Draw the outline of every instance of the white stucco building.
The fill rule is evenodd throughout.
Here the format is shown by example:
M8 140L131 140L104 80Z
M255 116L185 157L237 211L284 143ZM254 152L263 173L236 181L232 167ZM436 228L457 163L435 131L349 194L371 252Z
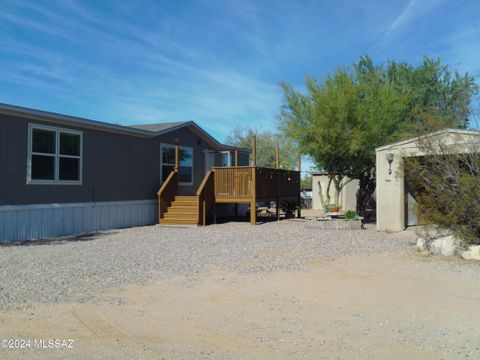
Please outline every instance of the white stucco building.
M391 144L380 147L376 149L376 180L377 230L384 231L401 231L410 226L419 225L415 205L415 200L405 183L404 174L404 161L405 157L423 156L425 155L419 147L420 140L427 138L433 139L433 143L445 145L450 153L460 153L471 152L472 145L480 145L480 132L471 130L446 129L437 132Z
M319 210L323 209L323 207L320 196L320 190L321 188L325 199L327 194L326 194L328 182L328 174L324 172L317 172L312 174L312 208ZM339 198L339 206L344 210L356 210L356 196L359 186L358 180L352 180L345 185L340 193ZM333 203L334 201L335 188L332 182L329 193L331 201L329 202Z

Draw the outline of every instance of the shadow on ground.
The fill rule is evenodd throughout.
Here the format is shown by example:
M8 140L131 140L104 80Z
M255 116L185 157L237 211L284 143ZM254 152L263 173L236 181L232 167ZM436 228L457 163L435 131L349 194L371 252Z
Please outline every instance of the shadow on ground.
M109 231L97 231L95 232L91 232L61 237L33 240L16 241L4 243L0 243L0 247L23 246L53 245L61 245L73 242L79 242L95 240L103 237L107 235L115 234L117 232Z

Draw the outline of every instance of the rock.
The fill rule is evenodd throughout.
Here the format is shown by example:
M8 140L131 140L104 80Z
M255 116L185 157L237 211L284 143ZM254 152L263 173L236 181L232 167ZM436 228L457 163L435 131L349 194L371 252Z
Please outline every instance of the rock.
M462 252L461 256L463 259L472 260L480 260L480 245L476 245L478 246L470 246L467 251Z
M419 251L419 252L428 250L427 247L427 242L426 238L422 237L418 237L420 238L417 238L416 246L416 250Z
M452 256L456 254L457 250L457 241L453 235L446 236L440 237L432 241L430 249L433 255L440 256Z
M420 226L415 230L415 234L419 237L428 238L435 238L447 236L452 234L451 230L446 229L440 227L436 225L423 225L425 226Z

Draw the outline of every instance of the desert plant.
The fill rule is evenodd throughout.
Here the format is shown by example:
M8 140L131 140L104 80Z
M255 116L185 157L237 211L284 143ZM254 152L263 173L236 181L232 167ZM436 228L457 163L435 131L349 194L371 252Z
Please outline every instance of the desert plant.
M348 210L344 215L345 219L349 220L353 220L358 219L358 215L356 211L352 210Z
M406 179L417 189L416 196L418 210L426 224L434 224L451 231L466 245L480 245L480 204L479 200L480 188L480 133L468 140L459 137L450 142L453 146L448 144L437 137L429 137L419 140L419 146L426 155L421 157L413 158L407 158L405 162L405 171Z

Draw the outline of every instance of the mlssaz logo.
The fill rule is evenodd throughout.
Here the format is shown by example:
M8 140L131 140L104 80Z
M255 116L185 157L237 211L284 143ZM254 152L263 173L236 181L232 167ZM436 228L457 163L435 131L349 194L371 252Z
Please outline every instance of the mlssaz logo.
M74 347L73 342L74 344L74 340L70 339L35 339L34 342L34 346L35 348L46 349L73 349Z

